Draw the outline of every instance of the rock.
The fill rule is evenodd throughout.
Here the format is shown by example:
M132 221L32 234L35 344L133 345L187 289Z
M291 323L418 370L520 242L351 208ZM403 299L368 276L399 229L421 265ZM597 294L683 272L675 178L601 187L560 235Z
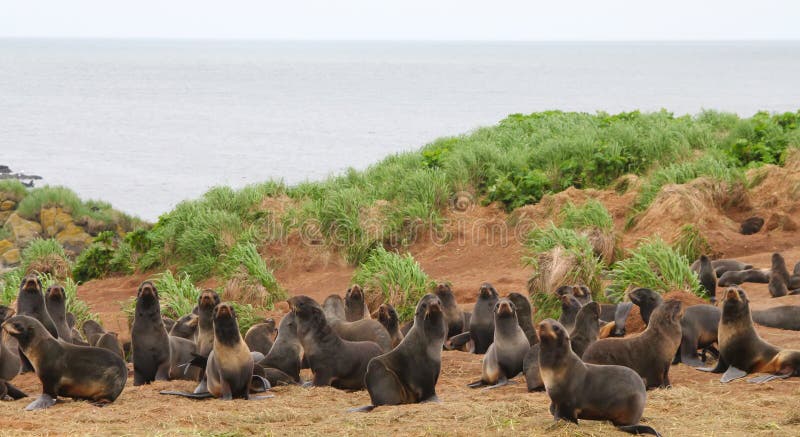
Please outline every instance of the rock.
M4 266L11 267L19 264L21 255L20 249L16 248L9 250L4 253L0 256L0 260Z
M0 203L0 211L9 211L14 210L16 206L16 202L12 200L5 200L1 202Z
M31 241L37 238L40 238L42 234L42 228L40 224L36 222L26 220L15 213L9 217L5 223L5 227L11 231L14 240L18 246L25 246Z
M40 221L46 236L53 237L68 228L68 226L73 224L73 219L71 215L63 211L63 209L56 207L44 208L40 210Z
M13 249L14 246L12 242L8 240L4 239L5 240L0 240L0 255L1 255L12 249Z
M73 223L69 223L66 228L57 234L55 238L64 248L67 251L78 254L92 243L92 237L81 228Z
M797 223L790 217L786 215L778 213L773 213L766 222L765 227L768 231L772 231L778 229L789 232L796 231L798 227Z

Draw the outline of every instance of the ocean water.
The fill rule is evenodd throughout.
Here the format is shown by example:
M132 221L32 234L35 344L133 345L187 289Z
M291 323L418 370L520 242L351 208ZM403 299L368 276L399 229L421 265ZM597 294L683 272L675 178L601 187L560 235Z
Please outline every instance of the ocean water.
M467 132L479 126L494 124L508 114L553 109L584 111L669 110L677 114L696 113L706 107L749 115L759 110L780 111L800 109L800 42L745 43L496 43L172 41L80 40L0 40L0 164L45 177L40 183L67 185L86 198L102 199L127 212L152 221L183 199L198 197L210 187L222 184L238 187L272 178L292 183L320 179L350 167L363 168L389 154L419 147L439 137Z

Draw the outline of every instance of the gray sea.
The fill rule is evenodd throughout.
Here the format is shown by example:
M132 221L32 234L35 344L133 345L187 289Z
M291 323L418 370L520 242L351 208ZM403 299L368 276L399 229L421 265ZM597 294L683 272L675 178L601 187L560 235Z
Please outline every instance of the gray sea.
M677 114L696 113L704 108L735 112L747 116L759 110L780 111L800 109L800 42L684 43L505 43L174 41L97 40L0 40L0 162L17 171L43 175L45 183L69 186L86 198L102 199L127 212L152 221L183 199L198 197L211 186L223 184L237 187L272 178L292 182L320 179L350 167L363 168L389 154L420 147L438 137L468 132L478 126L494 124L508 114L553 109L584 111L669 110Z

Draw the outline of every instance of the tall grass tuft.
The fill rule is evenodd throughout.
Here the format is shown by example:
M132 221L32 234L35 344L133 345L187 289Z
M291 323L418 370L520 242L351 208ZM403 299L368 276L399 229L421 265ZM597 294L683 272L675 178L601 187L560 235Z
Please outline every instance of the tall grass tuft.
M37 238L29 243L22 251L20 268L26 274L30 273L49 274L57 278L63 279L69 277L71 273L71 264L62 245L56 239L45 239Z
M13 179L4 179L0 181L0 201L9 200L16 202L20 202L27 194L28 190L20 181Z
M381 247L377 247L357 270L352 278L352 282L362 285L369 300L374 304L385 302L391 303L396 309L401 320L408 320L412 318L417 303L425 294L433 288L434 284L417 262L410 254L400 255L396 253L387 251Z
M657 237L644 240L635 249L630 252L629 257L617 262L613 267L611 273L612 282L611 289L614 297L621 299L627 290L637 287L647 287L662 293L678 290L686 291L705 297L704 293L699 283L697 275L691 271L688 259L661 239Z
M613 218L609 212L601 202L595 199L589 199L583 205L577 206L570 202L566 203L559 213L559 225L565 228L577 230L595 228L605 231L609 231L613 230Z
M236 245L224 258L225 274L229 281L225 288L225 293L228 299L232 299L238 302L257 305L272 309L275 303L287 299L287 294L266 264L253 243L248 242Z
M43 285L43 291L47 289L50 285L57 284L63 285L67 299L66 304L67 312L71 312L75 315L78 327L82 325L84 321L91 319L92 320L98 321L99 317L91 311L88 305L83 301L77 297L77 283L70 278L59 278L53 275L46 273L40 273L39 276ZM26 274L22 268L17 268L6 273L0 277L0 305L9 305L17 299L20 284L23 278Z
M678 235L673 244L674 249L688 260L696 260L703 254L709 254L713 252L711 245L696 226L692 224L686 224L680 228Z

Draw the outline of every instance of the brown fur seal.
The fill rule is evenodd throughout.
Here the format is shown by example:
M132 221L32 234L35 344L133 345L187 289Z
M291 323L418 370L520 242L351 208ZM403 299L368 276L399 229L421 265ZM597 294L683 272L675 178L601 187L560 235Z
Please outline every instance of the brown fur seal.
M177 320L169 331L169 335L194 341L197 335L197 333L199 318L197 314L190 313L181 317Z
M215 335L213 323L213 315L214 309L220 302L220 297L215 291L206 289L202 292L198 298L198 326L195 341L198 348L198 354L202 356L208 356L213 347Z
M273 346L264 359L257 364L264 368L273 368L279 370L287 375L296 383L300 383L300 374L303 352L303 348L299 339L297 329L297 324L294 313L290 313L282 317L278 330L278 333Z
M539 324L538 333L540 338L541 352L539 358L542 377L547 393L551 400L550 411L556 420L561 419L577 423L578 419L597 420L609 420L622 431L634 434L648 434L659 435L653 428L639 424L646 402L646 389L640 376L633 370L624 366L584 364L570 347L570 339L566 329L553 319L547 319Z
M755 216L747 219L741 223L739 232L743 235L751 235L759 232L765 223L764 219L760 217Z
M124 360L125 356L124 351L120 342L119 342L117 333L113 332L107 332L102 335L94 346L100 348L108 350L114 353Z
M560 296L561 304L561 314L558 321L561 325L570 330L574 327L577 314L582 306L580 301L571 294L565 294Z
M18 353L19 348L12 336L8 338L14 345L13 349L7 346L2 330L0 330L0 380L10 381L19 373L21 365L20 359ZM14 312L9 307L0 305L0 325L7 319L13 316Z
M612 364L625 366L634 370L645 379L646 388L666 387L670 386L668 373L673 359L681 341L681 328L680 321L683 314L681 301L671 300L658 306L653 313L647 328L641 335L625 338L609 338L599 340L588 347L584 353L583 358L584 362L596 364Z
M350 411L369 411L377 406L407 404L434 401L438 400L436 394L436 386L441 368L441 355L447 328L443 312L443 305L439 297L433 294L426 294L416 306L414 326L398 347L387 353L370 360L365 377L365 383L373 405Z
M725 372L720 381L724 383L746 376L751 373L766 373L769 375L749 379L750 382L766 382L770 380L800 375L800 351L781 349L764 341L758 334L754 328L749 306L749 301L743 289L731 287L726 291L723 304L722 315L719 326L720 359L715 369L703 368L704 371Z
M344 340L353 341L370 341L379 345L384 352L391 350L392 346L392 341L390 335L386 330L378 321L370 319L363 319L352 322L348 322L344 321L344 303L341 297L337 295L331 295L324 301L324 312L329 324L336 334Z
M578 356L582 356L587 347L593 343L598 339L600 306L597 302L590 302L581 308L577 315L575 325L570 335L571 339L571 348ZM539 369L539 358L540 348L538 344L534 344L525 355L523 362L523 372L526 380L526 384L529 392L543 390L544 386Z
M396 311L392 305L388 303L384 303L379 307L377 320L381 323L390 335L392 342L392 348L397 347L405 336L400 332L398 316Z
M786 266L784 258L778 253L773 253L771 260L770 280L769 281L768 289L772 297L780 297L788 294L788 287L790 276Z
M516 309L517 319L519 324L526 336L530 345L537 343L538 339L535 328L532 322L532 308L530 302L526 296L516 292L511 292L507 297L514 305Z
M365 294L361 286L357 284L353 284L346 292L344 300L345 312L345 321L352 322L363 319L371 319L371 315L367 306Z
M23 278L20 286L17 301L17 315L25 315L34 318L40 322L54 338L58 338L58 331L51 317L47 311L40 278L36 275L28 275Z
M131 344L135 386L149 383L155 380L168 380L170 367L170 351L169 338L162 320L158 293L154 284L149 281L145 281L138 287L134 320L131 332Z
M184 380L199 381L202 373L202 369L189 365L193 360L197 354L197 347L194 341L180 337L169 335L170 355L170 361L169 380Z
M256 324L249 328L244 338L246 344L247 344L251 351L259 352L265 355L268 354L272 346L275 337L276 327L274 319L270 318L265 321L266 322Z
M52 319L58 333L58 337L68 342L72 342L72 331L69 327L66 318L66 293L62 285L54 284L48 287L45 294L45 305L48 313Z
M466 326L463 311L458 307L455 296L450 285L445 283L439 283L434 292L441 302L443 306L444 315L447 326L447 338L463 333Z
M251 353L240 333L234 308L229 303L220 303L212 309L212 321L214 336L212 349L205 362L205 378L207 391L197 391L191 393L171 391L162 391L161 394L178 395L191 398L207 398L212 397L224 400L241 399L251 399L250 394L254 365ZM270 388L268 382L264 382L264 391Z
M306 296L294 296L288 300L297 322L298 334L313 375L312 386L332 386L336 388L347 390L359 390L364 388L364 378L369 360L383 353L382 348L372 341L349 341L341 339L329 324L322 309L317 302Z
M732 271L737 271L751 269L754 267L750 264L733 259L720 259L718 260L712 260L711 262L717 276L718 277L722 276L725 272ZM700 262L698 258L690 267L695 273L698 273L700 268Z
M473 352L476 354L485 354L492 342L494 337L494 308L499 298L499 295L494 287L488 283L483 283L480 289L478 298L476 302L471 316L469 328L470 336L474 346Z
M94 346L102 335L106 333L105 329L96 321L89 319L84 322L82 326L83 334L90 346Z
M770 283L770 274L769 270L759 269L746 269L748 270L732 271L728 271L721 275L718 280L718 286L723 287L738 285L749 282L750 283Z
M162 320L168 333L171 332L172 328L175 326L176 322L175 320L169 317L162 315Z
M500 387L509 383L509 379L516 377L523 369L523 359L530 348L530 344L524 332L517 321L516 308L509 299L503 298L495 305L494 316L495 327L493 341L483 358L481 379L470 384L469 387L474 388L485 386L492 388Z
M752 315L753 321L759 325L781 329L800 331L800 306L785 305L762 310L753 310Z
M699 259L699 263L698 278L702 287L712 303L716 302L716 298L717 276L708 256L702 254Z
M43 392L38 399L27 406L26 410L44 409L54 405L58 396L88 400L100 406L113 402L123 390L127 377L127 368L125 362L118 356L107 350L98 348L79 346L55 339L38 320L27 316L14 316L3 323L2 328L16 339L26 356L30 359L43 386Z

